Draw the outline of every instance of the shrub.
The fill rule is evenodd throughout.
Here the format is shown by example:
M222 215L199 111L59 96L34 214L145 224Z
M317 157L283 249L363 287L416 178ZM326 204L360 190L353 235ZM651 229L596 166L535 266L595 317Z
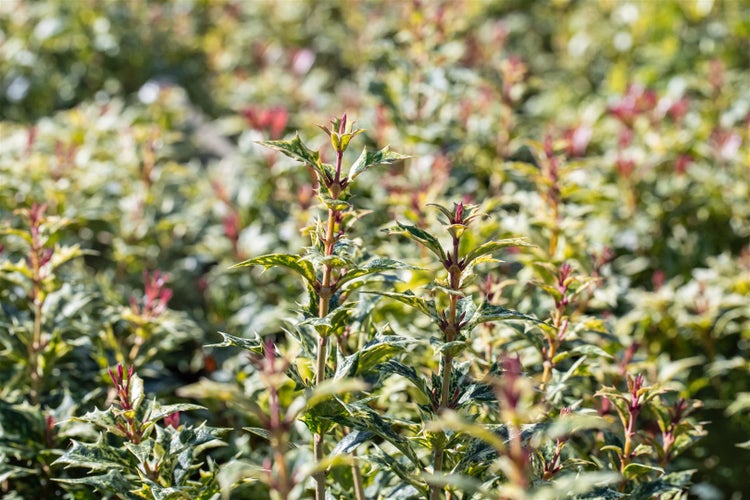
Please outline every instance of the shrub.
M740 2L504 3L345 4L299 1L280 8L265 2L28 2L20 0L0 4L0 212L0 458L0 488L5 498L230 496L235 498L354 497L652 497L737 495L747 489L748 344L748 117L745 8ZM358 117L364 132L342 117L316 136L315 123L344 109Z

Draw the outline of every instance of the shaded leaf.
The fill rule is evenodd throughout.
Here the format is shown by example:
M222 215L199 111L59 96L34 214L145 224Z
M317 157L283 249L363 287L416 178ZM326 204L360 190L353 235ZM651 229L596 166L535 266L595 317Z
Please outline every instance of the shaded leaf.
M223 332L218 332L223 338L223 342L216 344L211 344L204 347L239 347L255 354L263 355L264 347L262 339L257 333L253 332L253 338L247 339L233 336Z
M361 444L368 441L374 434L369 431L354 430L347 434L344 438L340 440L330 453L330 455L335 455L352 452Z

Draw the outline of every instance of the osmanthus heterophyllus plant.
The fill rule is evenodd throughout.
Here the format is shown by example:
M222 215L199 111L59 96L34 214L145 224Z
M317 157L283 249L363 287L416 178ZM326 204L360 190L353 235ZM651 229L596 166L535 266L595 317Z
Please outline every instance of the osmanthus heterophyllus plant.
M377 292L382 296L406 304L428 318L430 348L437 359L436 367L428 362L422 366L393 359L380 366L383 379L396 375L404 378L418 391L419 409L407 418L379 417L382 422L399 423L401 444L394 438L390 442L401 454L375 446L370 449L370 459L385 472L382 488L407 498L493 498L499 493L506 497L517 497L542 484L539 495L571 488L569 477L556 486L552 481L563 468L559 461L563 440L548 464L539 449L562 432L559 426L552 431L551 426L560 412L539 401L537 385L524 371L519 358L509 350L497 352L498 357L482 372L473 361L482 356L473 351L475 329L488 323L518 321L528 337L531 325L546 326L537 318L483 300L477 304L474 269L477 265L497 262L493 255L507 248L529 246L528 240L520 238L490 240L474 245L468 227L483 215L476 206L459 203L450 208L434 205L442 215L449 243L444 247L440 237L415 226L399 223L388 232L402 235L421 244L437 259L442 269L419 296L411 292ZM579 476L575 490L580 492L617 479L618 475L605 472ZM566 416L566 433L583 428L582 417ZM353 421L351 425L364 435L371 430Z
M345 436L354 418L347 405L365 385L362 379L373 372L378 362L404 349L408 339L355 327L364 323L376 300L355 293L370 281L386 279L380 273L410 269L409 265L391 259L375 257L359 246L351 234L355 223L365 214L353 207L351 187L360 174L376 166L389 164L407 158L386 148L373 152L363 151L348 169L344 170L344 156L352 139L365 130L353 128L344 114L340 119L334 119L330 128L321 127L329 137L335 156L335 165L322 162L320 153L307 147L297 135L293 140L260 142L309 167L314 174L318 197L326 216L315 221L309 231L313 243L300 254L268 254L247 260L234 267L254 266L287 268L303 278L307 291L307 303L300 307L298 319L292 321L286 332L296 345L293 352L287 353L284 373L263 380L269 395L267 418L257 408L258 419L268 427L264 431L252 430L269 437L273 455L277 458L271 475L265 478L271 494L279 498L301 495L304 490L304 477L311 474L315 487L315 497L319 500L326 498L328 468L332 465L346 462L344 456L337 453L326 459L334 440L349 442L353 439ZM268 364L276 356L283 357L279 348L256 339L243 339L223 333L225 346L234 345L266 357ZM303 450L289 450L278 443L307 439L292 425L297 418L302 420L312 434L312 460L302 455ZM358 463L348 460L352 471L344 480L343 490L360 500L365 497ZM372 426L371 433L387 439L400 439L392 430L376 425L377 415L364 404L356 408L366 413ZM295 396L288 396L291 387L296 391ZM286 454L294 454L283 461L279 459ZM284 376L293 385L287 388ZM267 352L273 346L273 356Z
M0 496L12 498L14 494L27 498L59 494L52 478L58 474L52 463L61 453L69 438L82 430L62 422L77 412L96 389L96 370L88 356L90 337L96 329L89 320L96 297L82 283L76 265L87 252L78 245L65 243L65 231L76 221L50 213L46 204L33 203L27 208L19 208L2 223L0 249Z
M181 403L163 406L155 399L147 400L143 381L134 371L132 365L127 370L120 364L116 369L108 372L115 389L115 401L105 410L96 409L71 420L95 426L99 438L94 442L73 441L72 446L54 463L77 468L84 468L89 471L84 477L58 479L72 491L84 485L107 497L129 499L172 499L181 498L208 499L218 496L217 468L213 460L202 457L203 451L223 444L220 437L224 430L210 427L204 422L196 426L180 423L180 412L202 409L198 405Z

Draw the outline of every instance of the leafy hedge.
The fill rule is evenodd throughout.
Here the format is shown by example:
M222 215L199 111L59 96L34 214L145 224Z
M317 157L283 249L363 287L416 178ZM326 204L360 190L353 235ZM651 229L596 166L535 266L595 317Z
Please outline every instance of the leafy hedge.
M728 497L747 492L750 392L750 70L750 9L741 2L369 2L117 1L0 1L0 304L0 489L5 498L195 497L296 498L326 492L336 498L408 498L561 497ZM323 135L317 126L338 115Z

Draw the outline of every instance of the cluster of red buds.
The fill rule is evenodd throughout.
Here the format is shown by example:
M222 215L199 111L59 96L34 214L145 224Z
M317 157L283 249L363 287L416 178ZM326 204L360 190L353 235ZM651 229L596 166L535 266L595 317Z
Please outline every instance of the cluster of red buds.
M169 302L173 295L173 290L165 286L169 275L156 270L151 275L147 272L143 272L144 286L144 297L141 305L139 305L135 297L131 297L130 302L132 312L137 316L143 317L148 320L160 316L167 308Z

